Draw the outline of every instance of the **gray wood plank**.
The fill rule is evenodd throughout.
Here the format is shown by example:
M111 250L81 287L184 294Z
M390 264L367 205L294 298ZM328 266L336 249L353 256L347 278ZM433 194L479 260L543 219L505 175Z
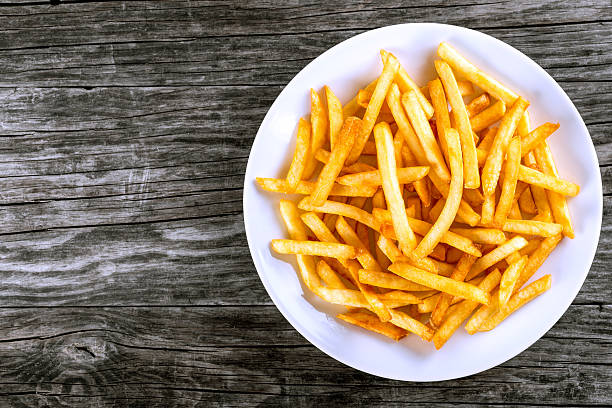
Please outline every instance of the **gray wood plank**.
M305 342L279 315L274 307L158 308L100 308L0 309L0 319L11 324L0 327L0 396L9 397L29 394L33 406L78 402L105 405L147 402L158 407L172 402L185 406L246 406L286 404L309 407L314 402L336 405L340 403L363 406L393 406L436 403L479 404L605 405L612 402L608 389L612 359L609 349L612 333L605 323L612 317L610 305L597 306L574 306L548 334L525 352L501 366L468 378L437 383L409 383L387 380L362 373L336 362ZM576 347L585 351L579 355L575 353Z

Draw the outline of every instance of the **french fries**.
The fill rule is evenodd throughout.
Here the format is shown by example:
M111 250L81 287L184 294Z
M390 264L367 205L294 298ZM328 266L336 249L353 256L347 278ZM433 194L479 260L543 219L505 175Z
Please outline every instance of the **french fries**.
M416 247L416 239L413 231L409 226L404 203L400 189L397 174L397 169L392 136L389 126L385 123L380 123L375 126L374 131L375 140L376 144L379 169L382 181L382 185L387 204L392 216L392 220L398 239L400 248L402 252L407 253Z
M337 142L332 150L329 160L320 172L315 188L311 196L312 203L317 206L322 205L327 199L333 187L335 181L342 169L345 161L353 146L356 136L360 133L361 127L361 120L355 117L350 117L345 120L338 136Z
M330 87L324 86L322 96L310 89L310 120L298 120L295 148L286 178L255 178L263 191L299 196L300 201L280 200L280 212L288 233L288 239L271 239L270 248L276 253L295 256L299 276L308 290L327 302L347 307L336 318L397 341L412 332L440 349L463 323L468 334L491 330L527 302L547 290L551 284L550 274L525 286L564 237L574 237L566 197L577 196L581 187L559 177L547 140L560 126L549 122L531 130L526 100L472 64L445 42L436 49L441 60L433 62L437 76L424 87L419 87L394 55L381 49L382 72L343 106ZM464 102L465 95L473 95L469 104Z

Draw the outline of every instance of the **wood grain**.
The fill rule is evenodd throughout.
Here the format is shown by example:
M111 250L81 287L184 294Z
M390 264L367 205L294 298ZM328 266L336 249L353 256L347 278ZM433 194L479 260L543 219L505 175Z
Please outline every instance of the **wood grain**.
M482 1L346 2L196 1L76 1L0 2L0 220L0 406L31 407L82 406L158 407L177 406L421 406L603 406L612 404L611 317L612 283L608 276L612 260L612 138L609 114L612 107L612 4L608 1ZM326 49L359 33L382 26L411 22L441 22L477 29L513 45L547 70L570 96L587 124L600 161L604 190L604 216L598 252L584 286L563 318L534 346L500 366L469 378L437 383L404 383L373 377L342 365L310 345L281 316L262 287L249 255L242 219L242 187L247 158L257 129L269 106L292 77Z

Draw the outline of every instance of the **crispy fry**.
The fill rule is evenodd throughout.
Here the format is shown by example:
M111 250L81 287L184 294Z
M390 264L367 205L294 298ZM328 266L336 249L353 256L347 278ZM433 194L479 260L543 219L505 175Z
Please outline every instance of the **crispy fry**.
M452 247L449 246L447 250L446 257L446 261L450 264L456 264L464 253L464 252L459 250L459 249Z
M552 191L546 191L547 195L555 222L563 225L563 234L569 238L574 239L574 233L571 222L569 211L565 197ZM551 151L546 142L543 142L542 144L534 149L535 156L537 163L545 174L556 177L559 176L553 160Z
M399 63L394 56L389 55L384 66L383 71L378 80L363 118L363 122L360 133L356 139L352 150L347 159L347 164L352 164L359 158L378 117L383 103L390 87L399 68Z
M500 306L500 310L483 323L479 330L480 331L490 331L502 322L506 318L525 304L546 291L550 288L552 280L550 275L546 275L539 279L513 295L510 299L504 306Z
M481 206L484 201L484 197L480 191L479 189L465 189L464 187L463 193L463 197L464 199L470 206L475 207Z
M435 115L438 140L447 164L449 164L448 152L444 135L444 130L451 127L450 116L449 117L448 105L440 79L435 79L429 83L429 91Z
M359 91L357 96L357 100L360 106L367 109L367 107L369 103L372 96L372 92L364 89L363 89ZM384 114L390 114L390 112L389 108L385 102L384 101L382 105L380 110L379 117Z
M460 204L463 187L463 172L461 156L461 147L459 141L459 135L457 131L453 129L447 129L445 133L449 154L452 176L448 196L445 202L443 210L435 223L419 244L413 253L417 257L423 257L429 254L447 232L454 220Z
M393 262L401 259L416 267L429 271L433 273L438 273L439 267L439 262L427 257L419 259L411 255L405 256L402 253L392 242L381 234L378 240L377 245L389 259Z
M502 101L498 101L492 105L474 116L470 120L470 124L474 132L478 132L490 126L501 119L502 119L506 112L506 105Z
M482 244L488 244L499 245L503 244L506 240L505 234L500 230L496 229L480 228L450 228L450 231L467 238L471 240L475 243Z
M409 281L394 274L380 271L361 269L359 272L359 278L360 282L373 286L390 289L409 291L430 291L428 287Z
M415 92L411 91L403 95L401 101L422 147L427 161L432 168L431 171L435 173L443 181L447 183L450 181L450 175L439 147L435 139L430 125L424 113L419 104Z
M291 238L297 240L307 240L307 235L305 227L300 219L298 210L295 204L288 200L280 200L280 212ZM296 255L299 270L304 284L311 290L321 285L320 280L317 274L314 259L312 256L302 255Z
M514 252L519 250L527 245L527 241L522 236L516 236L491 251L477 260L472 267L466 278L468 280L477 276L485 270L508 256Z
M379 170L365 172L348 174L337 178L336 182L343 185L352 186L382 186L382 181ZM399 184L407 184L421 179L426 176L429 171L429 166L416 166L412 167L396 168L397 176Z
M487 152L489 151L493 143L495 137L497 133L498 129L497 127L491 127L487 129L486 129L482 135L482 137L479 144L478 145L478 149L480 149Z
M404 278L428 287L447 293L484 304L488 304L490 299L486 293L474 286L464 282L460 282L452 279L421 270L403 262L398 262L390 265L389 270Z
M428 206L431 201L431 197L428 183L426 179L421 179L413 182L414 189L424 206ZM403 161L406 166L416 166L418 163L416 159L411 150L407 147L406 143L402 146L402 150L401 152Z
M295 152L286 178L286 184L289 192L294 192L296 189L301 179L307 165L312 159L312 154L310 145L311 141L310 140L311 128L310 123L302 118L301 117L298 126Z
M519 180L529 184L533 185L564 195L573 197L577 195L580 189L580 188L577 184L564 180L560 179L555 176L543 173L520 164L518 175Z
M376 148L375 144L372 140L368 140L364 146L364 148L362 152L362 155L376 155Z
M406 253L414 249L416 245L416 240L413 232L408 223L405 210L405 206L398 183L392 135L388 125L383 123L375 126L374 131L380 175L382 180L382 185L387 205L392 216L392 220L398 239L400 248L402 252Z
M333 150L335 146L337 137L339 133L344 121L343 116L342 105L340 101L329 87L326 85L324 88L328 111L329 125L329 130L330 148Z
M488 94L484 93L479 96L473 99L466 106L466 110L470 118L476 115L488 107L490 103L490 98Z
M326 283L329 288L346 289L346 285L342 281L338 275L328 263L321 259L317 264L317 272L321 279Z
M532 194L530 186L526 186L525 190L523 191L519 197L518 203L521 211L527 214L537 214L538 211Z
M472 335L476 333L481 325L491 316L496 313L499 309L499 289L495 289L491 295L491 301L489 305L480 305L478 309L467 322L465 328L468 334ZM495 270L499 273L497 269Z
M315 189L311 196L313 205L322 205L327 199L333 187L335 179L341 171L345 161L353 145L355 138L359 133L361 128L361 120L354 117L350 117L345 120L338 136L337 142L331 153L329 160L325 165L321 171L318 178Z
M499 293L499 304L502 308L508 301L513 291L515 285L527 262L528 258L527 256L523 256L518 258L518 260L512 262L505 271L500 282Z
M453 48L449 44L442 42L439 46L437 52L440 57L445 61L457 72L497 99L504 101L509 106L513 104L518 97L518 95L485 73L480 70L462 56Z
M374 307L369 302L367 297L364 293L357 290L347 289L339 289L321 286L314 288L313 292L318 296L329 303L342 305L350 307L365 308L373 311ZM420 300L412 296L408 299L398 299L393 296L386 298L388 294L377 295L372 292L372 296L376 296L377 301L381 303L378 305L388 311L392 308L401 307L412 304Z
M429 210L428 219L431 224L434 224L438 219L444 207L445 203L446 200L444 198L440 198Z
M310 148L313 153L315 152L320 148L324 146L326 140L328 120L326 111L318 93L313 89L311 89L311 144ZM303 174L303 179L310 179L316 167L317 162L314 157L310 157L310 160L307 164Z
M358 93L354 98L344 105L343 110L343 117L354 116L359 111L361 107L358 103ZM376 78L365 87L364 90L371 92L375 89L378 78Z
M443 84L450 105L452 109L452 113L457 131L460 139L460 151L462 155L463 169L462 169L465 186L465 188L470 189L478 188L480 184L477 155L470 122L466 108L458 89L455 77L448 64L443 61L434 61L435 68Z
M334 196L359 197L371 197L376 192L376 188L372 186L348 186L337 184L333 184L330 194ZM267 191L288 194L292 193L286 181L282 179L264 178L255 178L261 188ZM293 194L303 194L307 195L311 194L315 189L316 183L302 180L298 184Z
M317 256L331 257L341 259L351 259L356 257L357 253L354 247L348 245L315 241L305 241L281 239L273 239L271 242L271 248L276 252L282 254L295 254Z
M493 220L493 226L499 228L503 226L510 211L512 206L515 193L520 164L521 152L521 146L519 138L515 138L510 143L508 149L507 158L504 167L504 176L500 198L497 206Z
M540 244L538 248L530 255L526 265L516 283L514 289L515 292L523 286L528 281L544 262L549 255L562 239L561 235L545 238Z
M434 109L433 108L427 99L423 94L418 86L410 77L402 66L400 65L399 69L396 76L395 80L398 85L400 90L402 93L407 92L411 90L415 92L420 104L428 119L432 117L434 113ZM388 56L392 54L384 50L380 51L383 62L386 63Z
M417 335L426 341L430 341L434 333L431 328L418 321L407 314L400 311L391 309L390 312L392 317L391 319L391 323Z
M434 346L439 349L443 346L462 323L479 305L479 303L471 300L466 300L448 310L446 318L442 324L436 331L433 337ZM478 285L478 289L487 295L498 284L501 277L499 271L496 270L491 273Z
M371 214L355 206L347 204L331 201L326 201L322 206L314 206L309 197L306 197L298 203L298 207L304 211L311 211L325 213L330 213L353 219L377 231L380 231L380 224Z
M447 293L442 293L439 298L433 311L430 319L432 324L437 327L441 324L451 303L453 296ZM464 280L471 267L477 258L474 256L468 254L464 254L459 260L455 269L449 278L459 282Z
M485 196L493 193L497 184L504 154L506 153L507 147L515 131L519 121L529 104L528 102L519 97L516 102L508 112L504 116L498 130L482 171L482 176L483 192Z
M546 191L540 187L534 186L529 186L533 196L534 202L536 206L538 215L541 221L545 221L549 222L552 221L552 211L549 204ZM530 152L523 158L524 164L531 168L535 169L539 169L533 152Z
M542 143L548 137L557 130L560 126L559 124L545 123L532 131L525 137L521 137L521 154L523 158L526 155L536 147Z
M339 243L339 242L321 218L312 212L306 212L300 216L305 225L312 231L318 240L322 242L326 242Z
M459 208L457 212L457 220L465 223L471 226L477 225L480 220L480 216L473 210L466 201L462 199ZM448 198L449 189L449 185L443 182L434 174L430 172L428 176L436 188L441 194L444 198Z
M503 226L503 231L527 235L535 235L545 237L549 237L561 234L563 227L559 224L530 220L506 220Z
M355 248L357 259L363 268L367 269L380 271L382 269L365 245L359 238L355 231L346 221L343 217L338 217L336 224L336 230L345 243Z
M470 239L450 231L444 231L440 238L440 242L450 245L462 251L473 255L479 258L482 254ZM412 230L416 233L423 236L427 235L434 227L435 224L431 224L425 221L419 220L414 218L408 217L408 222ZM388 210L378 209L373 209L372 215L375 217L380 224L386 223L390 222L390 214Z
M406 336L407 331L388 322L381 322L377 316L368 312L361 310L354 310L356 311L351 311L335 316L338 318L352 324L383 335L397 341Z

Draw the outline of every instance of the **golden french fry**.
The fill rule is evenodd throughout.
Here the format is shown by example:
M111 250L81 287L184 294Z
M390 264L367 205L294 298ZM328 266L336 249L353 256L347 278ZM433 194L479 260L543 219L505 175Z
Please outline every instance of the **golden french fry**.
M355 117L350 117L345 120L338 136L337 142L332 151L329 159L321 171L318 178L315 189L311 196L313 205L322 205L327 199L333 187L336 178L340 173L344 165L344 163L353 146L356 136L359 135L361 127L361 120Z
M342 109L342 105L340 101L329 87L327 85L324 87L328 111L329 125L329 131L330 147L332 151L336 143L337 137L343 124L344 118Z
M440 239L440 242L447 244L469 254L480 257L482 254L470 239L450 231L444 231ZM408 216L408 222L412 230L419 235L425 236L434 228L435 224L431 224L425 221L419 220ZM374 208L372 214L380 224L391 222L391 215L389 211L384 209Z
M432 339L436 348L439 349L443 346L462 323L479 305L477 301L466 300L449 309L446 318L442 324L436 331ZM477 288L487 295L499 282L501 277L499 271L495 270L479 283Z
M446 261L450 264L456 264L460 259L464 253L464 252L456 248L452 247L449 246L447 250L446 257Z
M484 304L488 304L490 299L486 293L474 286L464 282L456 281L452 279L421 270L403 262L397 262L390 265L389 270L394 273L404 278L428 287L447 293Z
M482 150L488 153L493 143L495 137L497 133L498 129L497 127L490 127L484 131L484 134L481 133L482 137L478 145L478 149Z
M510 211L513 204L519 170L521 155L521 146L519 138L515 138L509 143L507 157L504 167L504 176L500 198L493 218L493 226L499 228L503 226Z
M313 205L309 197L305 197L298 203L298 207L304 211L311 211L323 213L330 213L353 219L377 231L380 231L380 223L370 213L352 205L327 200L323 205L319 206Z
M381 322L376 315L362 310L356 310L354 311L350 311L342 314L338 314L336 317L347 322L365 329L371 331L384 335L396 341L398 341L406 335L407 331L388 322Z
M465 326L466 331L471 335L475 334L479 328L485 321L499 310L499 289L495 289L491 295L491 301L489 305L480 305L478 309L472 316L468 321ZM499 273L497 269L495 270Z
M343 117L354 116L359 111L361 107L358 102L358 98L359 94L356 95L356 96L344 105L343 110ZM363 89L366 91L371 92L375 89L378 77L371 82Z
M392 216L392 221L398 238L400 249L405 253L415 248L416 244L416 240L413 232L408 223L405 206L399 186L396 167L395 156L391 131L386 123L382 123L375 126L374 131L375 140L376 144L379 169L382 181L382 185L387 205Z
M429 205L431 201L431 197L428 183L426 179L421 179L414 182L413 185L414 189L424 206ZM418 163L415 156L412 152L406 145L406 143L403 144L401 153L403 162L406 166L416 166ZM402 133L398 131L399 135Z
M520 194L518 202L521 212L532 215L538 213L538 210L534 200L530 186L526 186L525 190Z
M263 190L273 192L291 194L291 193L309 195L314 192L316 184L313 182L300 180L296 187L295 191L291 191L285 179L261 178L257 177L256 180ZM372 197L376 191L375 186L349 186L337 184L333 184L330 194L334 196L357 197Z
M470 124L474 132L478 132L490 126L496 122L503 118L506 112L506 105L502 101L498 101L492 105L474 116L470 118Z
M361 128L361 132L356 139L352 150L347 159L347 164L352 164L358 159L362 152L364 146L367 141L379 115L383 102L399 68L399 63L394 56L389 55L384 66L383 71L378 80L363 118L363 123Z
M390 311L391 315L391 323L417 335L426 341L430 341L434 333L432 329L419 321L413 318L407 314L400 311L391 309Z
M530 189L533 196L533 200L538 210L538 216L541 218L540 221L545 221L549 222L552 221L552 211L548 203L548 199L546 191L541 187L535 186L529 186ZM538 170L539 168L537 164L535 156L533 152L529 152L523 159L525 165L530 167L533 169ZM558 196L565 200L564 196ZM571 224L570 227L571 230Z
M489 244L498 245L503 244L506 240L505 234L500 230L496 229L482 228L450 228L450 231L457 234L470 239L473 243L484 244Z
M358 96L357 97L359 105L367 109L367 107L369 103L372 96L372 92L367 90L362 89L358 92ZM379 115L379 120L381 116L382 115L386 114L390 114L389 108L385 102L384 101L381 107Z
M521 256L524 255L531 255L540 245L543 239L533 238L529 240L527 245L520 250L519 253Z
M497 99L504 101L505 104L512 105L519 96L485 73L481 71L475 66L462 56L453 48L449 44L442 42L439 46L437 52L440 57L445 61L457 72Z
M484 197L480 191L479 189L465 189L464 187L463 193L463 197L464 199L470 206L475 207L481 206L484 201Z
M328 263L321 259L317 264L317 272L320 278L326 283L329 288L346 289L346 285L342 281L338 275Z
M382 180L379 170L365 172L348 174L337 178L336 182L343 185L352 186L382 186ZM429 171L429 166L416 166L412 167L397 168L397 176L399 184L407 184L421 179L426 176Z
M376 148L375 144L372 140L368 140L364 146L364 148L362 152L362 155L376 155Z
M300 216L305 225L312 231L318 240L322 242L326 242L339 243L339 242L325 223L319 216L312 212L302 213Z
M527 243L526 239L520 236L516 236L494 249L477 260L472 267L466 278L468 280L477 276L486 269L494 265L514 252L519 250L528 244Z
M504 272L501 279L500 284L498 298L499 296L499 304L502 308L508 301L510 297L513 292L514 287L526 264L529 257L526 256L519 257L518 260L512 262Z
M342 167L342 172L351 174L354 173L373 171L375 171L376 167L361 161L359 161L347 166ZM323 163L328 163L331 156L331 152L323 149L319 149L315 154L315 159ZM362 159L366 160L366 156L362 156Z
M560 126L559 124L545 123L532 131L526 136L521 138L521 153L522 157L526 156L532 150L543 142L548 137L557 130Z
M535 281L512 296L506 304L502 306L500 304L500 310L483 323L479 329L479 331L490 331L502 322L506 318L525 304L546 291L550 288L552 280L550 275L545 275L545 276Z
M493 194L485 195L484 200L482 205L481 220L481 224L484 226L492 226L495 209L495 191Z
M516 283L514 289L515 292L523 286L528 281L544 262L549 255L562 239L562 235L556 235L558 236L548 237L543 240L535 251L530 255L526 265Z
M444 207L445 203L446 200L444 198L440 198L430 209L428 215L428 219L431 224L435 223L439 217Z
M360 282L373 286L390 289L419 292L424 291L430 291L428 287L411 282L394 274L380 271L361 269L359 272L359 278Z
M401 259L414 266L434 273L438 273L439 267L439 262L427 257L419 259L410 254L408 256L404 256L400 250L387 238L382 233L379 237L377 244L378 248L380 248L387 258L394 262Z
M431 323L436 327L442 323L444 318L451 303L453 296L447 293L442 293L439 298L430 318ZM449 278L461 282L464 280L471 267L477 258L474 256L467 254L463 254L459 260L455 269Z
M550 237L562 233L563 227L559 224L538 221L530 220L506 220L503 226L503 231L526 235L535 235L545 237Z
M429 91L435 115L438 140L447 164L449 164L448 152L444 135L444 130L451 127L450 116L449 117L448 105L440 79L435 79L429 83Z
M443 210L435 223L419 244L413 253L417 257L423 257L429 254L440 241L443 235L447 232L454 220L460 205L461 197L463 189L463 164L461 158L461 146L459 140L459 133L455 130L451 128L446 129L445 136L448 148L452 176L448 196L445 202Z
M349 245L315 241L305 241L282 239L273 239L271 242L271 248L276 252L280 254L294 254L329 257L341 259L351 259L357 257L357 252L355 248Z
M546 193L555 222L563 225L563 234L569 238L574 238L574 234L571 222L569 211L565 197L561 194L556 193L552 191L546 191ZM537 163L545 174L556 177L559 177L556 167L554 163L551 151L546 142L544 142L534 149L535 156Z
M431 169L443 182L448 183L450 180L450 175L439 147L435 139L430 125L423 111L418 102L415 91L410 91L402 96L402 104L408 116L425 154L425 157L432 169Z
M458 86L461 96L468 96L473 94L474 93L474 89L473 85L470 81L464 80L458 80L457 82Z
M305 227L300 219L299 213L295 203L288 200L280 200L280 212L291 238L297 240L307 240L307 235ZM304 284L311 290L322 285L317 274L314 259L312 256L302 255L296 255L299 270Z
M347 289L340 289L320 286L313 289L313 292L318 296L329 303L342 305L350 307L363 308L374 310L374 308L370 303L365 293L357 290ZM378 295L372 292L372 296L375 296L377 301L379 302L379 306L385 310L393 308L401 307L412 304L420 300L413 296L409 296L409 299L395 298L392 296L386 300L387 294Z
M383 270L361 240L355 231L346 221L343 217L338 217L336 224L336 230L344 242L356 249L356 255L357 259L364 269L375 270L379 271Z
M310 149L313 154L320 148L324 146L327 135L327 127L328 123L327 114L324 106L317 92L313 89L311 89L311 144ZM312 175L318 162L312 156L307 164L303 174L303 179L309 179Z
M407 92L411 90L416 93L420 104L428 119L432 117L434 113L434 109L433 108L427 99L423 94L418 86L410 77L402 66L400 65L399 69L396 76L395 80L399 87L402 93ZM383 63L386 63L388 56L392 54L384 50L380 51Z
M301 179L307 165L312 159L312 154L310 144L311 127L309 122L302 118L300 118L298 126L295 152L286 178L286 184L289 192L294 192L296 189Z
M466 110L470 118L476 115L488 107L490 103L490 98L488 94L484 93L479 96L473 99L466 106Z
M482 171L482 176L483 192L485 196L493 194L498 181L504 154L506 153L507 147L515 131L519 121L530 103L519 97L516 102L512 107L504 116L498 130Z
M463 222L471 226L477 225L480 220L480 215L478 215L466 201L462 199L459 208L457 212L457 221ZM431 182L444 198L448 198L449 189L449 185L445 183L434 174L436 173L429 172L428 177Z
M564 180L558 178L558 177L540 172L524 165L520 165L518 175L518 179L523 182L543 188L563 195L572 197L577 195L580 189L580 188L577 184Z
M454 75L449 65L443 61L434 61L435 68L443 84L450 105L452 109L452 113L457 131L460 139L460 151L462 155L463 167L463 176L465 184L465 188L470 189L478 188L480 184L477 155L470 122L466 108L458 89L457 83Z

